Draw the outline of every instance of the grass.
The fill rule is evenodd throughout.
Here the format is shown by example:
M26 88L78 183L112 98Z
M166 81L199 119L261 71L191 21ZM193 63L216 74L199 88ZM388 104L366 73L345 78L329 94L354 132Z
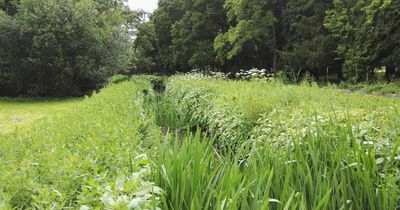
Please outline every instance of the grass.
M398 209L400 205L399 179L400 139L399 121L400 101L383 97L344 93L335 87L320 88L306 84L299 86L286 86L278 82L260 82L230 81L180 76L171 78L167 86L167 91L154 108L157 121L162 126L178 129L174 137L158 146L160 153L155 157L157 170L155 182L168 193L163 202L165 209L353 209ZM200 127L196 135L190 132L183 138L180 129ZM207 133L207 137L199 134L200 130Z
M160 209L279 209L400 209L400 203L400 114L400 100L357 93L348 94L333 86L321 88L314 85L288 86L278 82L250 81L230 81L198 77L175 76L166 80L166 90L162 80L152 77L134 77L132 81L111 85L97 94L78 103L76 107L37 121L28 130L16 130L0 136L0 209Z
M371 94L388 96L393 97L399 97L400 95L400 83L399 81L395 81L390 83L385 82L381 82L370 84L352 84L344 83L339 86L343 89L347 90L360 92L366 94Z
M20 99L0 98L0 133L10 132L18 127L31 124L32 123L39 119L71 109L75 107L80 103L82 99L47 100L31 99Z
M18 131L0 135L0 199L0 209L58 209L69 208L76 209L103 208L124 209L136 207L147 208L157 205L156 196L159 191L151 182L147 181L150 173L149 161L145 154L146 149L159 134L158 130L154 128L150 117L149 120L142 107L143 89L149 88L147 83L139 81L135 83L127 82L111 86L79 103L76 108L54 116L38 121L27 131Z
M400 121L399 115L400 103L398 99L370 95L366 96L360 93L348 94L342 92L334 86L322 88L305 84L301 86L292 86L284 85L278 82L265 82L231 81L207 79L188 79L184 77L175 77L169 82L167 91L165 95L167 101L164 106L168 106L174 117L162 116L158 117L163 119L174 118L168 120L175 124L189 124L193 126L198 126L210 132L219 134L218 139L222 144L242 142L247 140L251 135L255 138L270 138L274 141L286 142L294 135L303 135L305 131L311 129L316 130L314 124L318 122L323 123L334 117L340 124L351 122L357 135L376 141L377 139L384 140L392 139L399 134L397 127ZM161 116L170 112L160 110Z

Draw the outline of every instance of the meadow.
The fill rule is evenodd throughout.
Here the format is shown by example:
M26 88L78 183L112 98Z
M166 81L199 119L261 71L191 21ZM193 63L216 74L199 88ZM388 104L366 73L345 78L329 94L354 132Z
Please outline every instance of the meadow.
M335 86L319 87L315 84L285 85L278 81L234 81L196 76L174 76L169 78L147 77L133 77L132 80L110 85L98 93L79 102L76 107L34 122L28 129L18 130L0 135L0 208L5 209L59 209L64 208L83 209L292 209L400 209L400 173L399 169L400 153L400 101L395 98L344 92Z
M35 99L25 99L21 98L17 99L5 98L0 98L0 133L10 132L18 127L30 124L37 120L53 114L56 114L72 108L80 102L80 99L51 99L47 100Z

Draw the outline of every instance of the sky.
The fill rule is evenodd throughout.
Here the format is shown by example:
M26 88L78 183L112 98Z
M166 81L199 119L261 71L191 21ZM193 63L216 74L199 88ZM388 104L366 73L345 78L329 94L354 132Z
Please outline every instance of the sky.
M142 9L148 12L152 12L156 9L158 0L128 0L128 5L129 5L131 9Z

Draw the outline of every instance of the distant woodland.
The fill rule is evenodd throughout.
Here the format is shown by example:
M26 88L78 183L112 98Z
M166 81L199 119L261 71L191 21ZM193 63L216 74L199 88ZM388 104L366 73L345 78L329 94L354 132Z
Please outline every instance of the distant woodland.
M235 73L242 69L258 68L282 75L290 79L308 74L318 81L325 81L333 77L335 81L362 82L374 82L379 74L383 74L387 82L400 78L400 1L394 0L197 0L160 0L156 11L152 15L141 11L132 11L120 0L0 0L0 95L81 95L98 88L111 76L117 74L154 73L170 75L179 72L187 72L193 69L230 73Z

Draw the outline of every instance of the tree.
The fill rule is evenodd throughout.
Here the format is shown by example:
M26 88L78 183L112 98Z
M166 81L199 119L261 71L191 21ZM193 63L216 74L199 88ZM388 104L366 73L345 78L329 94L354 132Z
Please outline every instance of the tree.
M285 32L286 42L287 42L281 54L282 60L290 74L298 76L300 74L306 72L310 73L319 80L321 75L324 75L326 81L329 72L335 72L338 74L338 78L341 79L341 70L339 61L335 60L337 57L335 51L337 47L337 41L323 25L327 10L333 7L332 1L330 0L317 1L307 0L290 0L287 5L284 11L284 23L288 26Z
M196 0L183 4L182 7L185 12L181 19L176 22L172 27L172 46L174 57L174 63L180 70L185 71L195 68L205 69L206 68L217 68L219 65L215 61L213 45L214 40L218 32L226 27L226 14L224 8L223 9L224 0Z
M369 66L370 65L377 67L386 66L386 72L385 77L387 81L390 81L394 75L400 78L400 74L399 70L400 66L400 16L400 2L398 1L389 0L381 1L373 0L365 9L367 16L367 21L369 33L365 34L370 46L369 50L371 54Z
M25 94L51 96L81 95L100 87L109 76L126 69L127 65L126 59L129 55L130 36L128 30L122 26L125 22L123 12L125 8L120 2L97 2L90 0L75 1L71 0L21 0L18 12L14 17L3 17L0 22L0 32L4 38L0 40L0 46L5 46L3 54L7 55L7 61L2 64L2 74L8 82L9 88L13 94Z
M147 21L149 14L143 11L139 11L138 15L135 21L135 27L134 25L135 30L133 34L135 38L134 43L133 52L133 67L132 72L136 73L140 72L141 73L151 73L155 71L156 63L155 57L157 56L157 45L155 35L155 29L154 25L152 21Z
M260 67L269 67L275 72L278 68L279 51L284 44L282 36L281 12L287 1L281 1L269 0L265 1L255 0L226 0L225 7L228 12L228 20L230 27L227 31L218 35L215 40L214 47L217 53L217 59L223 63L230 60L236 59L235 62L239 63L238 68L247 68L253 65Z
M325 24L339 40L339 45L337 49L338 54L345 60L344 66L347 77L355 82L366 81L373 81L375 78L375 69L386 66L387 72L386 76L388 80L394 74L399 62L398 56L399 48L399 30L400 24L399 19L400 15L398 11L400 4L398 1L386 0L366 0L362 1L348 0L335 0L333 9L329 11L326 19Z
M154 59L156 62L156 68L163 72L165 74L171 74L178 70L177 66L175 66L172 46L172 41L173 41L171 29L176 22L181 19L183 15L182 6L187 0L160 0L158 4L158 8L151 17L151 21L154 25L155 31L155 36L157 47L157 51L156 55Z
M18 29L16 24L14 20L3 11L0 10L0 95L4 95L8 93L12 95L16 95L16 91L13 87L11 76L12 72L11 70L12 66L16 66L17 63L18 65L18 61L15 54L21 51L20 48L15 48L18 43L17 36L18 38ZM12 51L16 52L11 54Z

